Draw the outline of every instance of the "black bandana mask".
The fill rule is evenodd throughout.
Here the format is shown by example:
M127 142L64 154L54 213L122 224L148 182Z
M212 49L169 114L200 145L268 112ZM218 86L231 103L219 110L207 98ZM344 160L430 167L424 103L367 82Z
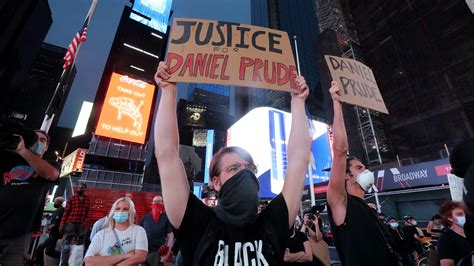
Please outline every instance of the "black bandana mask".
M219 192L219 199L218 204L214 208L216 214L219 219L227 224L239 226L254 223L257 217L259 183L253 172L247 169L243 169L233 176L224 184Z

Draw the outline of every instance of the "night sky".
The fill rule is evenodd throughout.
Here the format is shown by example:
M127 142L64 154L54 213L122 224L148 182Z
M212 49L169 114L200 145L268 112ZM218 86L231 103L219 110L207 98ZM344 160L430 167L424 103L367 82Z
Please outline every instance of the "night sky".
M129 0L99 0L94 14L88 29L88 39L81 47L76 63L77 73L64 109L59 121L59 126L70 128L74 127L83 101L93 101L98 87L107 58L123 9L124 5L130 5ZM211 19L250 24L251 20L250 9L250 0L174 0L172 5L173 17L185 17ZM53 19L53 23L44 42L67 48L74 35L81 27L91 3L91 0L49 0Z

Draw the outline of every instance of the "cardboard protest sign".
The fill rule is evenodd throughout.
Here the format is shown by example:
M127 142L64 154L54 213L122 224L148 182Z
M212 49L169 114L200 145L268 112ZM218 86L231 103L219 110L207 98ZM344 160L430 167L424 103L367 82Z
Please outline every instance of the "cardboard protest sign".
M371 69L362 63L352 59L328 55L324 55L333 80L338 82L342 89L341 100L344 102L364 107L388 114L388 111L383 100Z
M177 82L186 82L205 83L253 87L287 91L294 91L297 87L294 81L297 74L289 39L286 32L255 26L236 23L197 19L177 18L173 21L168 48L167 63L170 67L169 71L171 75L170 81Z

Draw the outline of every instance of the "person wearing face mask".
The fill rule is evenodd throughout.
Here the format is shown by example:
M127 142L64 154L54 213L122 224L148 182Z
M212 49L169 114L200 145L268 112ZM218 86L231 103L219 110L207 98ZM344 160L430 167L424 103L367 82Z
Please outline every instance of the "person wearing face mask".
M52 214L50 224L46 227L48 228L47 232L49 233L48 238L41 244L36 248L35 253L35 265L43 265L44 258L43 253L51 257L59 259L59 252L55 251L57 241L63 236L59 232L59 228L61 220L63 215L64 209L63 205L64 199L63 197L58 197L54 199L54 206L56 209Z
M163 201L161 196L155 196L152 201L152 212L144 216L141 221L140 224L145 230L149 242L147 259L146 261L146 265L162 265L169 260L172 255L171 249L174 243L174 236L172 231L172 227L165 212Z
M161 61L154 79L162 91L155 123L155 153L160 171L161 183L165 207L171 223L176 230L176 236L182 255L184 265L282 265L289 233L299 210L311 148L305 108L305 101L308 95L308 87L303 77L296 77L297 92L291 94L291 104L292 120L291 131L287 146L287 170L282 192L272 200L262 212L258 213L258 204L259 182L256 176L257 168L250 154L240 147L225 147L214 155L210 164L210 175L213 187L218 192L218 204L212 208L204 205L190 190L183 164L179 156L179 140L176 111L176 84L167 82L170 76L167 65Z
M145 230L140 226L135 224L136 211L133 201L127 197L122 197L115 201L109 213L103 230L99 231L94 237L86 253L84 261L86 266L103 265L137 265L145 262L148 251L148 242Z
M365 194L374 183L374 174L365 167L360 160L355 157L347 157L348 143L340 97L342 92L338 83L333 80L330 91L333 101L334 116L333 125L333 161L331 169L327 195L328 207L328 214L336 248L343 265L399 265L399 257L390 240L390 236L385 225L377 218L376 214L364 201Z
M464 232L464 225L466 221L465 213L463 204L461 202L449 201L444 203L440 207L439 212L445 225L449 226L449 230L444 231L438 241L438 249L441 266L451 266L456 265L463 258L469 255L472 250Z
M0 265L24 265L24 255L25 255L31 239L32 232L39 231L40 227L43 210L47 192L51 187L55 185L59 177L59 172L57 168L42 158L43 154L48 150L49 140L48 134L43 131L37 130L31 133L31 138L27 138L17 135L18 143L14 149L0 148L0 172L2 180L0 186Z
M431 235L431 240L434 245L436 245L438 241L441 234L445 227L444 226L442 223L442 219L440 215L438 214L437 214L433 216L429 222L427 228L427 233Z
M412 248L416 253L417 257L421 255L424 252L423 247L424 241L421 239L425 236L424 235L421 229L417 227L417 221L410 215L408 215L404 217L405 222L405 226L402 229L405 235L408 239L410 243Z
M85 194L87 187L86 183L81 183L77 189L75 195L67 199L66 203L66 207L62 218L60 227L59 231L64 234L64 244L61 256L61 261L62 265L66 265L69 259L69 255L71 246L70 245L74 243L77 245L83 245L84 243L86 231L85 224L87 216L88 217L90 206L90 201L86 194Z
M398 220L394 217L388 217L388 226L390 235L393 242L393 248L397 251L401 258L401 262L403 266L411 266L415 265L415 258L413 253L414 251L411 243L410 238L408 238L404 232L400 227Z

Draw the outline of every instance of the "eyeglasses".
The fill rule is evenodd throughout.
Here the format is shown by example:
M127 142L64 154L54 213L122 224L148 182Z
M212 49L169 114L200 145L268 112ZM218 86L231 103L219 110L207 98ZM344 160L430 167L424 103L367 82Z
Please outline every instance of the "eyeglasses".
M241 170L244 169L248 169L254 173L255 174L257 174L257 166L254 164L245 164L237 163L228 166L224 168L215 175L218 176L224 171L230 174L235 174Z

